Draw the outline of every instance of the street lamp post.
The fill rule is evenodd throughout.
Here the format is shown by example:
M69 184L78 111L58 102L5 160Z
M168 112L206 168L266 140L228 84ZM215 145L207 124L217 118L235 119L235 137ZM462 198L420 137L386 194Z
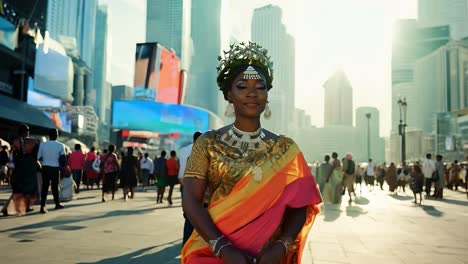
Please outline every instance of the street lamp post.
M400 97L397 102L399 106L400 114L399 133L399 134L402 138L402 142L401 153L402 162L403 164L406 160L406 142L405 129L407 125L406 123L407 111L407 105L406 98L401 99Z
M370 144L370 123L371 113L366 113L365 115L368 121L367 142L367 155L369 161L371 157Z

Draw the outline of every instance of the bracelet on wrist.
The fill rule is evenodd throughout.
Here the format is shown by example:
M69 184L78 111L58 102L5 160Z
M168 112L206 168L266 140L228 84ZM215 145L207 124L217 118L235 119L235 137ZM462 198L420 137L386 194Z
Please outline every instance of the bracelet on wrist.
M223 244L224 245L219 246L219 248L215 254L216 257L220 258L221 256L221 252L223 248L227 247L232 245L228 240L227 243Z
M288 254L290 250L291 250L293 246L293 242L291 240L287 239L279 239L274 242L276 242L280 243L284 246L285 252L285 254Z
M215 249L220 240L224 238L224 235L221 235L221 236L217 238L214 240L209 240L210 247L213 252L215 252Z
M216 257L220 257L221 250L226 247L232 245L228 239L222 235L221 236L214 240L209 240L210 246L210 247L212 251Z

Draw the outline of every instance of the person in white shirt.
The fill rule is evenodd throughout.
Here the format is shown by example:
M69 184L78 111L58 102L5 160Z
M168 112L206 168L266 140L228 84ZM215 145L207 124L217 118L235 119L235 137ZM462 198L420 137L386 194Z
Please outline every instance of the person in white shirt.
M55 209L61 209L65 207L60 203L59 198L59 172L60 166L66 166L65 149L64 144L57 141L58 133L57 129L49 129L49 141L40 144L37 156L37 159L41 161L42 165L42 182L41 205L40 213L45 213L48 211L45 207L48 191L51 182L51 187L55 204ZM60 162L61 159L65 161Z
M369 159L369 160L366 173L366 184L370 185L369 190L371 186L372 188L371 192L374 188L375 182L374 184L375 179L374 166L372 159Z
M148 153L145 153L143 158L140 159L141 178L142 184L142 191L145 191L145 187L149 185L149 175L153 174L154 166L153 160L150 158Z
M433 180L432 180L435 169L436 171L435 162L430 158L432 158L430 153L428 153L427 155L426 153L426 158L423 162L422 167L422 171L424 175L425 185L425 191L427 196L429 196L431 191L432 185Z
M193 144L198 138L198 137L202 135L202 133L197 131L193 135L193 143L188 145L183 148L179 150L179 165L180 165L179 169L178 178L180 183L181 193L183 193L183 178L187 162L192 150ZM184 219L185 219L183 235L183 243L182 245L186 244L185 243L191 235L193 231L194 227L193 226L187 218L184 212Z

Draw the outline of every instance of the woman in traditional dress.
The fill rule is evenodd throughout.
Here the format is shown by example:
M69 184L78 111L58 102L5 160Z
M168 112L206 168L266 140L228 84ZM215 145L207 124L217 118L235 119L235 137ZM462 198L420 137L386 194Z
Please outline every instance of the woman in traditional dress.
M37 154L39 143L36 139L29 137L29 127L23 123L18 129L19 138L14 140L12 148L14 166L14 170L11 177L12 194L7 202L2 209L2 213L6 216L11 215L23 215L27 212L32 211L32 206L37 197L37 172L40 168L40 164L37 160Z
M115 145L109 145L107 153L102 154L101 161L104 163L103 168L103 175L104 173L102 188L102 202L106 202L104 195L110 192L112 193L112 201L115 197L116 183L117 174L119 171L119 165L117 157L118 156L114 153L115 149Z
M134 189L137 185L137 174L140 170L140 163L137 157L133 155L133 147L127 147L127 154L122 157L120 180L120 184L123 190L123 198L126 202L128 193L130 193L129 198L134 199Z
M398 186L397 175L397 169L394 163L392 161L391 163L387 170L385 174L385 178L387 183L389 186L389 191L392 193L396 192L396 190Z
M310 228L318 211L317 205L322 201L317 185L299 148L292 139L285 136L279 136L261 127L260 118L262 113L268 118L271 114L268 105L268 91L272 86L272 65L265 49L254 43L231 45L231 49L220 62L218 69L218 84L229 104L226 112L226 116L235 116L234 123L215 131L207 132L195 142L185 171L183 209L195 229L182 251L182 263L202 263L206 264L219 263L300 263L303 248ZM202 206L206 187L210 191L210 200L207 210Z
M91 187L91 191L93 188L95 183L96 184L98 189L99 187L99 183L98 179L99 173L94 169L93 168L93 164L98 157L93 146L90 150L86 155L86 157L84 169L84 173L86 176L86 184L88 189L90 185Z
M419 194L420 199L419 204L422 204L422 194L424 182L424 175L419 164L414 164L413 169L411 175L412 179L411 177L410 187L413 192L415 198L414 203L417 204L417 194Z
M327 177L326 182L324 194L324 201L335 204L340 204L342 199L343 176L341 163L336 152L333 152L332 155L333 160L332 163L332 167Z

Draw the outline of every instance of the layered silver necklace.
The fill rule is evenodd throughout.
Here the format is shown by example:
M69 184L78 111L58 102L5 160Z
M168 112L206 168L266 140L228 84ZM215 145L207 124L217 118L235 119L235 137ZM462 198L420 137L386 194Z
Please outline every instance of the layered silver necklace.
M229 130L225 134L221 139L230 146L239 150L245 156L247 156L249 150L257 150L266 145L265 140L264 142L265 134L261 126L257 131L249 132L243 131L237 128L233 124Z

